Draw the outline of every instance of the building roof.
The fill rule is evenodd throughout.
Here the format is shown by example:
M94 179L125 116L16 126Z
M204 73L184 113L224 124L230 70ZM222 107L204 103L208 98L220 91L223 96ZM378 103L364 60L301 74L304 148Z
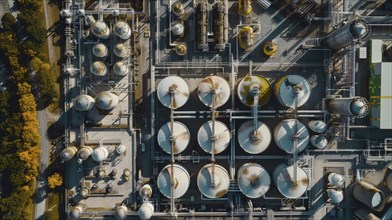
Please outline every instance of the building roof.
M371 40L371 63L378 63L382 62L382 40Z
M375 95L371 95L371 99L380 99L379 112L379 125L380 129L392 129L392 89L391 85L392 79L392 62L384 62L375 64L375 75L381 75L380 84L380 88L381 90L379 96ZM377 107L376 109L372 109L373 111L377 111ZM372 114L372 118L374 118L374 114Z

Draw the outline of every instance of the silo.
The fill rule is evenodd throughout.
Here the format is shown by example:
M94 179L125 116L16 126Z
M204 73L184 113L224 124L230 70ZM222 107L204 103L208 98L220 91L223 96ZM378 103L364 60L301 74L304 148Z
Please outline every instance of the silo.
M251 0L238 0L238 11L241 16L248 16L250 15L252 11Z
M157 186L159 190L165 197L170 198L172 198L171 197L172 183L173 185L173 195L174 199L176 199L182 197L187 191L190 184L190 178L189 174L183 166L176 164L170 164L166 166L165 166L159 174L157 180ZM172 182L173 179L173 184Z
M240 191L246 196L253 199L259 198L265 194L269 190L271 182L270 176L264 168L258 164L254 163L246 163L239 168L238 175L238 183Z
M97 162L101 162L105 160L106 160L109 155L109 152L107 148L102 146L98 147L93 150L93 152L91 156L93 160Z
M114 54L118 57L121 58L125 58L129 57L130 53L129 48L128 48L122 43L118 43L113 49Z
M105 110L109 110L113 109L118 105L119 101L119 100L118 96L110 92L105 91L97 94L95 101L96 105L99 109Z
M172 4L171 8L174 14L180 18L182 18L184 16L185 12L185 8L183 4L179 1L177 1Z
M219 165L217 165L212 163L206 165L201 168L198 174L197 179L197 184L200 191L203 195L209 198L219 198L223 196L227 193L230 184L230 180L229 175L226 169Z
M199 3L197 6L196 10L197 18L197 30L196 28L197 34L197 41L196 39L197 48L198 50L207 51L208 51L208 39L207 27L208 29L207 22L207 14L208 10L207 7L208 7L206 3Z
M330 173L328 176L328 180L331 185L335 187L341 187L344 182L344 179L342 175L340 174L334 173Z
M370 208L376 211L380 211L384 209L385 203L385 198L383 192L379 190L376 186L369 182L363 180L359 180L361 181L356 182L353 187L353 194L354 198L355 198Z
M277 125L274 130L274 138L275 142L279 148L287 153L292 154L294 153L294 136L298 137L298 140L296 152L298 153L304 150L308 146L309 140L309 134L308 130L305 125L296 119L286 119L281 122Z
M78 160L80 160L80 162L85 160L93 153L93 149L92 148L88 146L85 146L83 147L79 150L77 154Z
M173 147L173 152L174 154L178 154L185 150L189 143L190 139L190 133L188 129L184 124L180 122L174 121L173 124L173 128L171 128L171 123L169 122L163 125L162 126L159 130L157 136L157 140L159 145L162 149L164 151L169 154L171 154L172 143L174 144Z
M152 216L154 212L154 207L151 203L147 202L144 202L140 207L138 211L138 215L141 220L149 220Z
M238 83L237 89L237 93L238 97L243 104L247 106L252 107L254 104L254 96L258 96L258 105L261 106L265 105L270 99L271 95L271 87L269 82L265 77L254 75L250 75L245 77Z
M308 187L309 183L309 178L306 172L301 168L297 166L297 178L295 178L294 173L294 166L288 166L285 164L279 164L275 169L273 173L273 180L279 191L285 198L295 199L303 195L306 191Z
M121 61L116 62L113 66L113 70L116 75L120 76L124 76L128 74L129 70L127 64Z
M280 104L286 107L295 108L296 96L298 100L297 107L304 105L308 100L311 94L311 90L308 81L304 77L297 75L289 75L281 78L276 84L274 90L275 95L277 99Z
M114 29L114 31L117 36L122 39L125 40L129 39L131 35L131 30L128 24L129 23L127 23L123 21L119 21L115 24Z
M90 66L90 72L95 75L98 76L103 76L107 75L108 70L106 65L102 62L100 61L97 61L93 62Z
M205 122L200 128L197 137L200 146L204 151L208 153L212 153L212 149L214 146L214 154L218 154L225 150L230 142L230 134L229 130L225 124L219 121L215 120L215 124L213 126L213 121L212 120ZM214 126L214 131L213 129Z
M187 54L187 46L185 42L181 42L177 44L175 48L175 52L178 54L176 55L183 56Z
M176 20L178 21L174 21L171 25L171 29L172 33L176 36L182 36L184 34L185 26L184 28L184 23L182 21Z
M70 213L69 212L69 217L71 220L75 220L79 219L81 215L83 212L83 207L81 205L77 205L77 206L72 207Z
M356 19L349 22L343 26L336 30L330 33L326 38L326 42L329 47L334 50L338 50L349 45L350 44L352 44L354 40L360 40L364 39L368 36L370 35L370 27L365 19Z
M227 25L225 22L225 7L224 3L220 2L218 2L214 4L213 8L213 12L214 32L214 40L215 44L214 49L219 49L217 50L223 51L225 48L226 39L225 32L226 27L227 29Z
M182 106L188 101L189 97L189 88L187 84L181 77L175 76L168 76L161 80L157 88L157 95L159 100L165 107L170 108L176 109L181 107ZM173 97L173 104L171 98L171 97L171 93Z
M366 209L359 209L354 212L354 215L360 220L380 220L380 218L379 218L370 211Z
M110 30L106 23L103 21L97 21L93 23L92 22L91 28L92 34L101 39L108 39L110 35Z
M99 43L94 45L92 51L94 55L95 56L101 58L106 57L108 54L108 49L105 44L101 43Z
M221 107L223 105L227 102L230 96L230 89L229 85L225 79L221 77L212 75L208 76L201 80L201 81L198 85L198 94L199 98L203 104L209 107L211 107L214 105L215 108Z
M252 121L248 121L242 124L238 131L238 141L241 147L248 153L253 154L257 154L261 153L267 149L270 143L272 138L271 136L271 132L267 125L259 121L257 121L257 125L255 127L254 122L252 119Z
M71 160L76 153L77 152L77 148L73 146L69 147L67 147L62 151L61 156L62 160L66 161Z
M77 96L74 101L73 104L76 110L81 111L86 111L91 110L94 106L95 102L93 97L90 96L85 94L80 94L82 95Z
M125 205L121 205L116 207L115 217L117 220L121 220L126 219L127 215L128 209Z
M327 125L324 121L320 120L312 120L308 122L308 126L311 131L318 133L322 133L327 129Z
M239 45L242 49L249 50L253 46L254 42L254 35L253 28L250 26L244 26L240 28L238 35Z
M329 100L328 107L328 111L332 114L336 114L342 116L353 117L362 118L367 116L369 112L370 107L369 103L365 98L361 97L354 97L350 98L333 98Z
M343 191L332 189L327 189L328 198L330 199L332 203L337 204L343 201L344 196L343 195Z
M324 149L327 145L328 144L328 140L326 139L325 135L312 135L310 139L310 143L314 146L319 149Z

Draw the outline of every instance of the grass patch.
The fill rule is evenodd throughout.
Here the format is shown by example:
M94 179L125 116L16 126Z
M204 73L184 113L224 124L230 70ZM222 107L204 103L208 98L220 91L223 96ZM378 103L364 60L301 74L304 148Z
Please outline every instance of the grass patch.
M53 220L56 219L60 219L59 210L61 202L60 197L60 192L58 191L54 191L50 193L49 192L47 199L47 209L45 212L45 219Z

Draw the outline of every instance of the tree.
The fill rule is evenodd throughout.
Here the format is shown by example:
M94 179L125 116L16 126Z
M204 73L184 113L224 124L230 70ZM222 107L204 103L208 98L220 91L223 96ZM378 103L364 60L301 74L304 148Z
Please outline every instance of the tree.
M62 176L58 173L54 173L54 174L48 177L48 184L49 188L53 189L57 187L62 185L63 181Z
M2 23L2 26L5 31L13 31L16 23L16 19L15 18L11 13L8 12L4 14L1 19Z

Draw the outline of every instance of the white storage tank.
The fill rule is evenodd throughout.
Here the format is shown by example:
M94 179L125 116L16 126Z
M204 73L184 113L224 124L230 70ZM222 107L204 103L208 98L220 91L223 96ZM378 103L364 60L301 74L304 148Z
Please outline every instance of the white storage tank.
M174 188L173 195L174 199L176 199L182 197L187 191L189 187L190 183L190 178L189 174L186 169L182 166L177 164L170 164L166 166L165 166L159 174L157 180L157 186L159 190L165 197L170 198L171 198L171 191L172 185L171 181L173 178L173 190Z
M77 96L74 101L73 104L76 110L81 111L87 111L91 110L94 106L95 102L94 98L90 96L85 94L80 94L82 95Z
M385 203L385 197L382 191L379 190L376 186L369 182L363 180L359 180L361 181L356 182L353 187L353 194L354 198L355 198L370 208L376 211L380 211L384 209Z
M108 54L108 49L105 44L101 43L99 43L94 45L92 50L94 55L95 56L101 58L106 57Z
M130 51L128 47L122 43L119 43L114 46L113 51L116 56L120 58L125 58L129 57L130 53Z
M203 195L209 198L219 198L223 196L227 193L230 183L230 178L228 173L226 169L219 165L217 165L212 163L206 165L201 168L198 174L197 179L197 184L200 191Z
M304 105L308 100L311 94L311 90L308 81L304 77L297 75L289 75L281 78L276 84L274 90L275 95L279 103L284 106L295 109L295 102L296 96L298 100L297 107Z
M341 187L343 185L344 181L344 179L342 175L341 174L333 173L333 172L328 175L328 180L331 185L335 187Z
M107 158L109 154L109 152L107 148L102 146L99 147L94 149L92 154L91 156L93 160L97 162L101 162L107 159Z
M330 99L328 106L328 111L332 114L336 114L341 116L354 117L362 118L367 116L369 114L370 106L369 102L364 98L362 97L355 97L351 98L334 98Z
M125 40L129 39L131 35L131 30L128 24L129 23L127 23L123 21L119 21L115 24L114 29L114 31L117 36L122 39Z
M172 33L176 36L180 36L184 34L184 23L181 21L176 21L171 24L171 29Z
M308 187L309 183L309 178L306 172L301 168L297 166L297 177L295 180L294 173L294 165L289 166L285 164L279 164L275 169L273 173L273 179L275 184L279 191L283 196L287 198L294 199L298 198L303 195L306 191Z
M76 153L77 152L77 148L73 146L69 147L67 147L62 151L61 156L62 160L66 161L71 160Z
M122 144L121 144L117 146L116 147L116 152L121 155L125 153L126 151L126 146Z
M271 132L267 125L259 121L257 121L256 129L255 131L254 121L248 121L244 123L243 123L239 129L238 132L238 141L243 150L244 149L247 153L253 154L257 154L261 153L267 149L270 143L272 138L271 136Z
M115 218L118 220L122 220L127 218L127 215L128 209L125 205L121 205L116 207Z
M270 187L271 181L270 175L268 173L263 167L258 164L254 163L246 163L239 168L238 175L238 183L240 191L246 196L253 199L259 198L264 195L268 191Z
M68 217L72 220L78 220L82 214L83 212L83 207L81 205L77 205L77 206L72 207L70 212L69 213Z
M85 146L79 150L77 154L78 159L80 162L85 160L93 153L93 149L92 148L88 146Z
M324 121L320 120L312 120L308 122L308 125L309 129L313 131L314 132L318 133L322 133L327 129L327 125Z
M113 66L113 70L115 74L119 76L123 76L127 75L129 71L128 67L126 63L122 61L120 61L116 62Z
M176 109L181 107L188 101L190 93L189 92L189 88L186 82L181 77L175 76L168 76L161 80L157 88L157 95L159 100L165 107L170 108ZM172 106L171 94L173 94L173 104Z
M187 127L182 123L175 121L173 123L173 128L171 128L171 122L168 122L161 127L158 132L157 136L157 140L159 145L162 149L164 151L169 154L171 154L172 143L174 142L173 150L173 154L178 154L184 151L188 145L190 140L190 133Z
M109 110L113 109L118 105L119 101L119 100L118 96L110 92L105 91L97 94L95 101L96 104L99 109L105 110Z
M254 105L254 96L258 95L258 105L261 106L265 105L270 99L272 93L271 91L271 87L269 82L265 77L253 75L249 75L249 76L244 77L239 83L237 87L237 94L240 101L245 105L251 107Z
M312 135L310 139L310 143L314 146L319 149L323 149L328 145L328 141L326 137L324 136L326 135Z
M213 125L213 124L212 120L205 122L200 128L198 132L198 136L197 137L199 145L204 151L208 153L212 153L212 149L214 146L214 151L215 155L220 153L226 149L230 141L230 133L228 127L223 123L219 121L215 120L215 125ZM215 127L213 133L213 126L216 126Z
M298 153L302 151L308 146L309 142L309 132L305 125L300 122L299 120L295 119L286 119L281 122L277 125L276 126L274 130L274 138L275 142L279 148L287 153L292 154L294 153L294 140L293 138L296 133L298 140L296 152Z
M225 104L228 100L230 96L230 89L229 85L225 79L221 77L212 75L206 77L202 79L198 85L198 96L201 102L205 105L209 107L212 107L214 101L214 107L216 108L220 107ZM214 95L214 100L213 98Z
M327 191L328 197L331 201L333 203L338 204L342 202L344 197L343 195L343 191L332 189L328 189Z
M103 21L97 21L93 23L92 22L91 28L92 34L101 39L108 39L110 35L110 30L106 23Z
M100 61L96 61L92 63L90 67L90 72L95 75L98 76L103 76L107 75L108 70L106 65L102 62Z
M154 212L154 207L151 203L147 202L144 202L140 207L138 211L138 215L141 220L149 220L152 216Z
M140 197L144 200L148 200L152 195L152 189L150 185L148 184L144 184L146 185L143 185L139 192Z

